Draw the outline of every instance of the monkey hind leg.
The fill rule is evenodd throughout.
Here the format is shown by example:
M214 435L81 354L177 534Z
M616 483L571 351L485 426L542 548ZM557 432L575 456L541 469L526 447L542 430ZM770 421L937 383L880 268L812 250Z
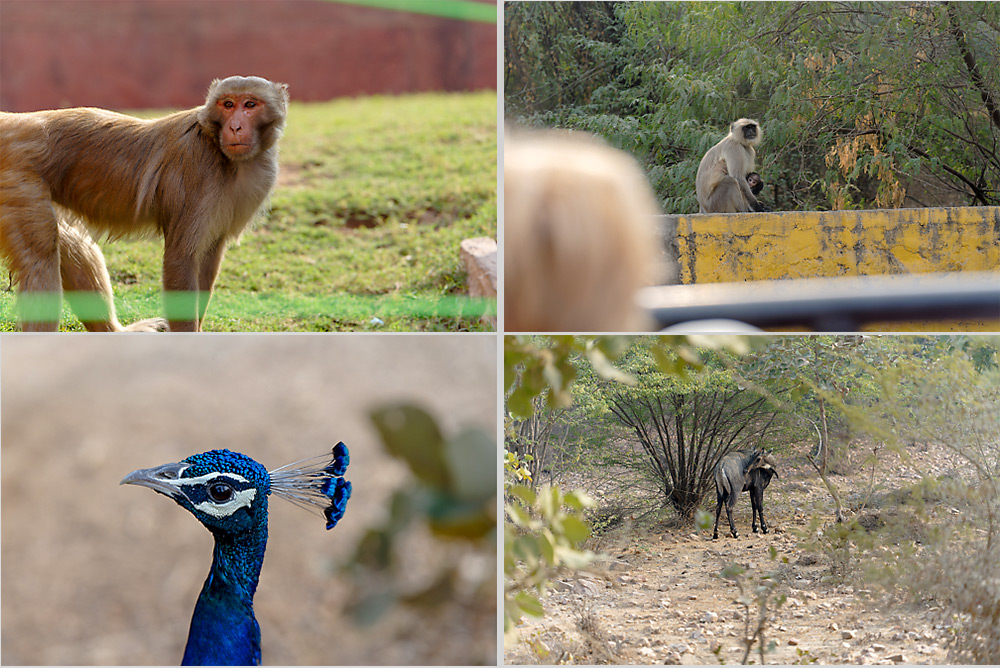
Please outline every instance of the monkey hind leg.
M67 301L74 312L88 331L163 331L167 328L166 321L161 318L142 320L124 328L116 316L110 279L103 256L99 248L84 230L75 225L60 220L59 229L59 248L61 277Z
M57 331L60 314L62 294L59 265L57 222L51 206L23 205L11 193L17 193L5 183L0 183L0 191L4 205L0 218L0 253L18 289L17 308L17 318L22 331Z
M719 182L714 190L709 194L702 208L705 213L736 213L749 211L740 187L735 178L726 174Z

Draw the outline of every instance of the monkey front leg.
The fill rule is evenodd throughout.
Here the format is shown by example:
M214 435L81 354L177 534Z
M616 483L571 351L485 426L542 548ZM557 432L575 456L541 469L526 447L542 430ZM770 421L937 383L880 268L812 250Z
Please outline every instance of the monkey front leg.
M168 238L165 244L163 267L164 306L170 330L174 332L193 332L200 331L199 311L199 300L198 267L192 254L185 248L179 248L179 244L173 242Z
M220 238L215 241L201 259L198 280L198 284L200 292L198 319L202 324L213 292L214 284L220 269L226 246L226 238Z

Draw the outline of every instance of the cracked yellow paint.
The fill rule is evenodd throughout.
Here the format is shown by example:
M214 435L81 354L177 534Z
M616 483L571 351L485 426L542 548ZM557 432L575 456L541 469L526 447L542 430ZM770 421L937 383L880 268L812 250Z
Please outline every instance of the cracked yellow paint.
M684 284L804 278L968 271L1000 271L1000 207L956 207L911 209L819 212L784 212L753 214L708 214L668 216L676 225L676 256L679 281ZM1000 329L1000 322L984 323L959 323L943 328L936 323L930 328L945 331L969 330L988 331ZM886 331L927 330L928 323L892 323Z

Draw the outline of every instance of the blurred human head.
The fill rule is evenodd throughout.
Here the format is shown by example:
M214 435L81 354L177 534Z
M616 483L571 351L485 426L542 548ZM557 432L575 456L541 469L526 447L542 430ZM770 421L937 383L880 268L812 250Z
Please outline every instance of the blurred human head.
M654 195L640 167L632 157L587 134L564 131L519 132L504 144L504 327L506 331L628 331L649 329L652 324L634 304L637 290L654 282L663 269L663 254L654 216L658 213Z

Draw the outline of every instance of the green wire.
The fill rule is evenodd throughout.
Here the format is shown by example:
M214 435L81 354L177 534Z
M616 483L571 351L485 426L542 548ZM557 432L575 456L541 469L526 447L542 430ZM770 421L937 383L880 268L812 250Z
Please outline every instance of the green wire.
M496 23L497 5L465 0L326 0L331 2L402 11L421 14L431 15L461 20Z

